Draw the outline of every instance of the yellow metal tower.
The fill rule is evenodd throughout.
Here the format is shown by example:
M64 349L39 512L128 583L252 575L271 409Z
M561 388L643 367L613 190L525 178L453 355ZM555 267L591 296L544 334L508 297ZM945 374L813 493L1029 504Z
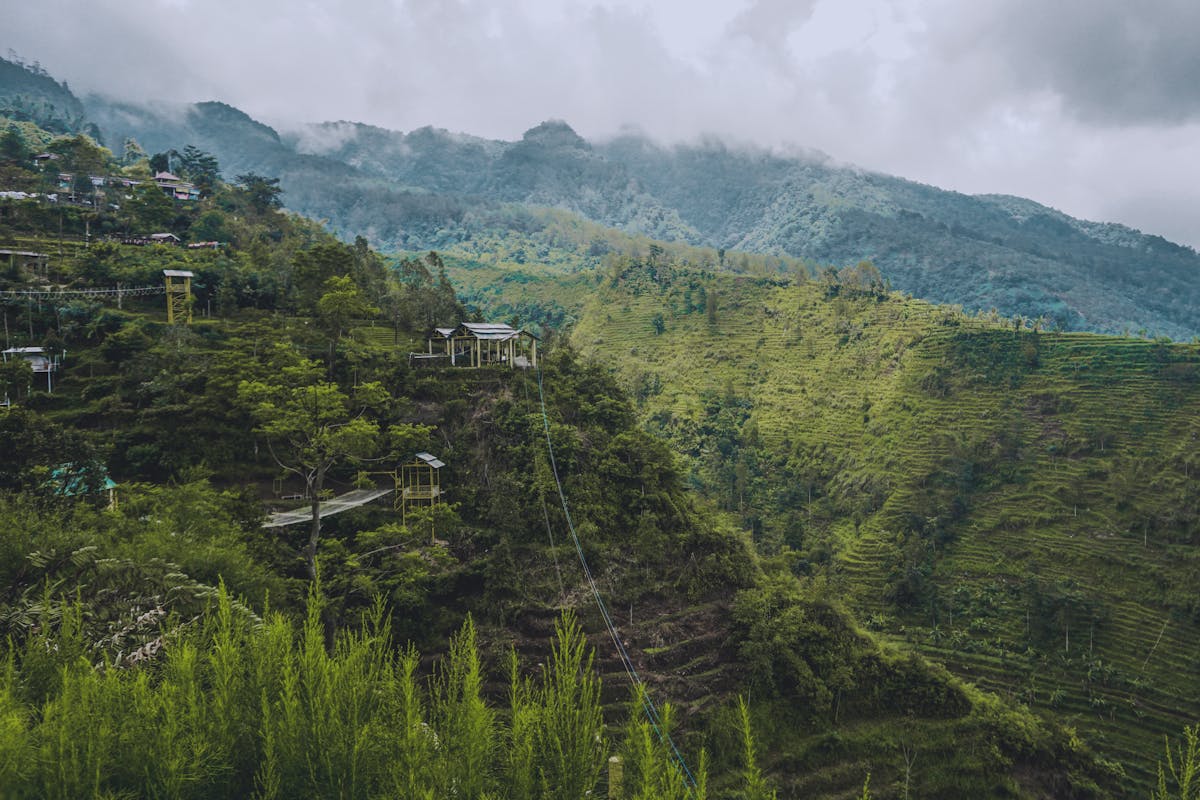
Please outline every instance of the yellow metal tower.
M439 470L445 464L430 453L416 453L416 459L411 463L402 465L400 471L400 499L402 515L402 522L406 522L407 509L411 505L434 505L439 502L441 493Z
M163 270L165 281L165 290L167 305L167 320L169 324L173 324L177 318L189 325L192 321L192 305L191 280L194 276L194 272L183 270L169 270Z

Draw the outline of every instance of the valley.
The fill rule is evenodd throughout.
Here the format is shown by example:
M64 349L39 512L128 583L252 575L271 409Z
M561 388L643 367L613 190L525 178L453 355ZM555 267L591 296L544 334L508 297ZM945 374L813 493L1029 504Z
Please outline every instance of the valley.
M1022 198L959 195L801 155L731 149L715 141L667 148L633 136L593 143L553 120L508 143L426 129L405 134L345 122L280 133L219 102L175 112L71 94L47 75L3 69L0 81L0 289L5 329L0 487L0 796L508 797L1116 798L1155 792L1164 748L1200 718L1200 495L1195 478L1200 409L1192 250L1118 226L1078 221ZM374 500L321 517L321 504L356 493ZM438 491L406 483L410 469L437 470ZM438 348L467 347L451 366Z

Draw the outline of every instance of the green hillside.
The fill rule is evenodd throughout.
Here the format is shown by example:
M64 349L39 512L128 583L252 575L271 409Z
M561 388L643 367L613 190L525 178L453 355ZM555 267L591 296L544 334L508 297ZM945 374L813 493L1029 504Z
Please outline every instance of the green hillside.
M82 104L65 83L59 83L37 63L29 64L0 58L0 116L24 122L31 122L48 131L58 134L81 132L96 133L96 128L89 128Z
M1195 439L1200 433L1200 347L1157 341L1035 331L1020 321L980 318L873 289L854 277L798 285L676 269L641 267L598 285L570 337L582 354L614 369L637 401L642 422L683 456L693 484L741 519L762 552L806 581L829 586L870 628L947 666L952 672L1075 728L1106 757L1126 764L1141 786L1147 785L1156 741L1200 714L1200 609L1194 591L1200 565L1196 537L1199 494L1193 483Z
M875 796L1107 798L1122 791L1123 767L1098 757L1068 729L956 678L900 642L889 643L856 623L834 582L802 581L779 559L762 559L737 521L695 490L664 443L640 427L635 405L609 372L545 337L540 370L422 368L407 359L432 326L469 318L437 253L387 260L360 238L343 244L316 223L281 210L277 184L258 174L223 183L216 158L193 147L171 155L202 188L197 199L175 200L149 179L149 158L122 163L85 136L38 132L63 164L140 183L81 184L60 195L0 199L0 296L7 345L39 348L58 365L51 384L16 352L2 366L0 537L0 789L5 797L375 797L429 790L436 796L561 798L557 774L576 775L573 798L608 790L602 771L613 753L626 758L625 797L754 796L859 797L869 774ZM440 456L446 503L395 510L395 496L314 521L321 502L354 489L395 490L401 466L426 449ZM542 219L562 286L562 313L579 313L598 280L568 256L573 245L601 231L551 214ZM649 243L622 234L601 257L607 281L632 281L639 246L657 263L715 255L700 248ZM29 163L30 144L18 128L9 171L36 185L58 177ZM515 250L488 256L454 268L523 276ZM680 760L651 728L670 724L697 779L689 793ZM191 273L190 294L166 302L163 270ZM650 715L631 699L635 670L662 710ZM303 523L264 527L269 512L307 510ZM548 285L521 313L557 296ZM574 767L562 767L568 729ZM912 746L929 762L912 770Z

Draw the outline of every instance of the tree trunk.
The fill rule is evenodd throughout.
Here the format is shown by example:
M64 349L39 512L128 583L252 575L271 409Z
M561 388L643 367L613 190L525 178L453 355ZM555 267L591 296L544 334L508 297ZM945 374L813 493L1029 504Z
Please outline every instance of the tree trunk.
M321 531L320 508L320 496L323 489L323 481L326 467L320 465L308 481L308 489L310 493L312 518L309 541L304 551L305 555L307 572L311 580L316 578L316 553Z

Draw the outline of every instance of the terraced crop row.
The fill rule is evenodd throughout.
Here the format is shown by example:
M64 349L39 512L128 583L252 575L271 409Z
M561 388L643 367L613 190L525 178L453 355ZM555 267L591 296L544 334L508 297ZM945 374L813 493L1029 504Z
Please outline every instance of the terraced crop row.
M583 314L573 340L584 353L612 364L633 387L652 374L663 388L644 399L644 412L699 421L702 396L743 397L766 448L788 448L817 458L830 471L826 490L851 507L857 486L887 487L881 504L853 525L835 523L836 583L861 616L916 632L912 645L980 684L1027 701L1051 717L1073 719L1102 752L1146 777L1145 760L1157 753L1161 735L1200 715L1200 630L1179 608L1163 604L1167 592L1189 593L1187 564L1171 554L1171 539L1189 535L1169 522L1166 490L1186 498L1200 414L1200 348L1109 336L1014 331L1010 323L969 318L913 301L823 297L822 287L745 284L722 288L715 321L702 312L671 314L672 288L639 293L604 288ZM1048 645L1037 679L1052 691L1027 691L1030 666L993 653L1024 653L1029 645L1027 620L1035 584L1098 617L1088 655L1117 674L1106 684L1078 680L1079 665ZM912 512L948 514L947 497L957 494L960 505L929 565L924 601L898 608L887 592L902 559L901 528ZM994 633L967 637L975 652L931 644L927 634L936 624L945 638L946 597L956 590L979 591L999 581L1018 598L989 609L979 623ZM1073 660L1089 632L1072 633ZM655 333L655 315L662 314L662 334Z

